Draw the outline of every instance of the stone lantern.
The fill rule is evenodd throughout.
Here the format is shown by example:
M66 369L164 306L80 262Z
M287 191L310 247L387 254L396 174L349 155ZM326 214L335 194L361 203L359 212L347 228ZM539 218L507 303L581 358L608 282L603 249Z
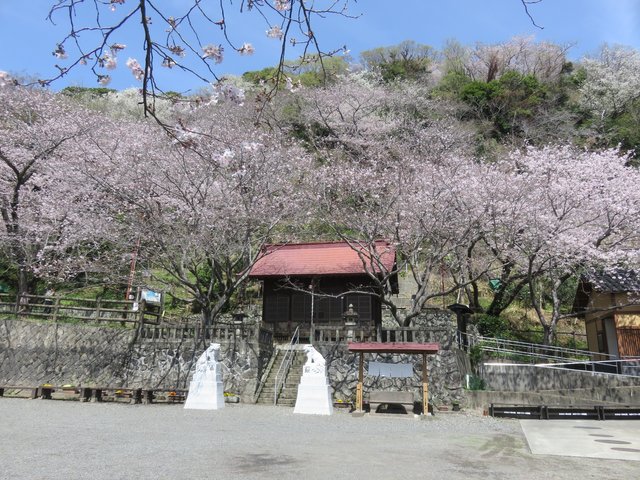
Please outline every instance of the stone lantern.
M347 331L347 341L353 341L354 335L354 330L358 323L359 315L354 309L353 305L349 303L348 309L343 313L343 317L345 322L345 326Z
M241 311L232 314L233 322L236 325L242 325L246 316L247 316L245 312L241 310Z
M345 323L346 326L353 326L357 325L359 317L359 315L354 309L353 305L349 303L348 309L344 312L342 316L343 316Z
M246 314L241 310L240 312L234 313L232 315L233 320L233 324L235 328L235 336L239 336L244 334L244 320L246 316Z

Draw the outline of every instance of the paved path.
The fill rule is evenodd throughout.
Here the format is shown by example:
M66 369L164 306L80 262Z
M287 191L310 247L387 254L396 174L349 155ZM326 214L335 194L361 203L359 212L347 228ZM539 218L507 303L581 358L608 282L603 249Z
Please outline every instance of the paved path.
M0 398L0 479L30 479L323 479L537 479L639 479L639 462L605 459L531 455L518 421L466 415L439 415L428 421L396 416L354 418L341 411L329 417L294 415L292 409L249 405L231 405L219 411L183 410L180 405L157 405L83 404L76 402Z
M539 454L640 461L640 420L612 420L608 421L586 420L557 420L553 421L521 420L520 422L532 454ZM638 478L640 478L640 462L638 468Z

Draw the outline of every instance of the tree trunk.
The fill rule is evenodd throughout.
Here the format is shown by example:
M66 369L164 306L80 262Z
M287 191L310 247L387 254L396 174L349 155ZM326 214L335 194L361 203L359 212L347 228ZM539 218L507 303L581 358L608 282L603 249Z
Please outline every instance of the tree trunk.
M477 313L483 313L483 309L480 304L479 297L480 297L478 285L477 281L473 281L470 285L465 288L469 302L469 308Z
M35 279L31 273L24 267L20 267L18 271L18 295L28 295L34 293L35 285Z
M542 324L543 330L543 344L546 346L552 345L555 336L555 332L551 325L547 324Z
M495 293L494 297L490 305L486 310L486 314L491 316L498 317L505 309L511 305L524 286L527 284L526 280L521 280L515 285L509 293L508 289L511 284L505 281Z
M212 323L212 314L211 310L210 305L202 305L201 308L201 313L202 317L201 322L202 327L205 328L211 325Z

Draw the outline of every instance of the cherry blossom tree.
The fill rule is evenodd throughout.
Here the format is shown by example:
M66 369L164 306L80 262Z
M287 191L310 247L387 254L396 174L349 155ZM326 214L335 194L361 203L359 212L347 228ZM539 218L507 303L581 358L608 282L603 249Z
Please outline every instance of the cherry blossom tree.
M444 290L433 283L444 267L448 272L459 268L459 254L474 237L478 210L463 207L472 189L469 184L477 178L471 171L482 166L463 159L469 134L438 103L430 100L413 84L388 86L372 81L365 73L347 77L345 82L312 92L304 97L299 118L304 128L304 138L321 160L307 188L314 195L316 220L330 229L333 238L345 240L358 252L367 252L360 257L375 287L368 293L379 297L401 325L408 325L430 299L446 295L458 289L460 285L450 285ZM397 308L392 295L391 280L401 272L406 272L414 278L416 286L411 307L406 311ZM379 249L380 240L387 240L398 251L398 262L391 271L383 259L388 252Z
M63 277L76 272L76 266L70 266L77 260L87 256L93 245L86 235L89 226L83 217L95 207L94 198L83 180L78 147L79 139L85 132L98 124L96 119L83 110L67 105L48 92L6 84L0 90L0 210L2 217L2 227L0 231L0 248L7 261L16 268L18 293L33 293L37 279L49 276Z
M465 151L472 133L454 117L454 109L445 103L429 98L429 87L416 82L404 82L391 85L383 84L379 75L368 72L358 72L342 76L333 84L320 88L299 90L280 97L269 105L263 118L272 128L284 130L301 139L307 148L321 155L326 151L356 160L366 155L369 150L394 150L400 145L407 151L413 149L435 158L443 152Z
M53 53L60 62L56 65L59 74L54 78L41 81L47 84L65 75L72 69L87 64L101 85L108 85L111 79L110 72L123 63L141 84L144 112L155 116L153 102L156 95L166 92L167 88L160 84L157 73L158 68L179 70L193 76L206 84L217 82L220 78L216 73L217 65L223 62L228 49L240 55L252 55L255 47L240 37L241 28L233 22L241 23L248 15L262 20L266 36L279 43L281 52L274 87L279 88L286 52L296 46L303 64L309 50L316 53L318 61L336 52L322 50L313 28L316 19L332 15L347 16L347 0L329 3L326 7L303 0L272 0L240 2L205 2L201 0L190 0L180 5L159 0L54 0L48 18L53 22L64 21L69 29L67 35L59 41ZM129 28L138 29L143 51L135 50L118 39L123 31ZM120 60L129 52L127 61Z
M581 63L583 69L586 76L580 88L581 96L580 100L583 106L591 111L598 119L621 113L627 105L639 96L640 82L640 54L637 50L621 46L612 46L604 45L596 58L585 58Z
M438 164L419 157L388 158L380 156L356 163L330 163L320 170L314 182L321 217L341 240L347 241L357 251L367 252L362 258L364 266L376 287L370 294L378 295L400 326L408 326L430 301L450 295L485 273L492 265L486 261L483 268L478 264L470 276L459 275L461 270L468 271L466 252L478 240L485 213L483 206L475 203L474 189L482 182L484 166L468 160L442 156ZM410 276L415 287L411 297L410 307L399 309L392 294L391 282L393 277L400 274ZM379 248L378 242L382 239L387 240L397 252L397 264L390 270L383 261L386 251ZM443 271L453 279L444 287L440 281Z
M495 167L507 173L504 184L493 183L495 199L492 221L483 237L500 262L505 282L514 282L518 288L528 287L529 300L535 311L544 333L544 344L554 341L558 321L572 315L561 301L560 290L567 281L585 269L632 265L638 261L638 223L640 219L640 196L634 186L639 179L637 169L625 166L628 159L615 150L596 152L581 151L570 147L547 147L513 152L507 160Z
M297 186L309 163L305 153L287 138L264 131L254 125L251 109L224 102L210 104L179 112L181 131L179 140L171 141L157 128L147 123L135 133L112 139L101 151L92 148L97 160L90 159L89 172L103 191L109 191L114 198L107 207L107 216L119 221L114 232L120 243L128 242L132 249L139 240L138 262L146 267L156 282L162 282L177 296L191 302L202 314L202 323L209 326L229 306L229 302L246 279L249 269L261 254L263 244L280 239L290 240L305 194Z
M488 44L478 43L473 47L467 47L451 41L443 50L443 55L445 72L455 71L463 74L476 81L489 82L499 78L507 72L513 71L525 75L530 75L542 82L551 83L558 81L565 66L566 61L566 54L572 45L560 45L549 42L536 42L534 37L515 37L506 42L495 44Z

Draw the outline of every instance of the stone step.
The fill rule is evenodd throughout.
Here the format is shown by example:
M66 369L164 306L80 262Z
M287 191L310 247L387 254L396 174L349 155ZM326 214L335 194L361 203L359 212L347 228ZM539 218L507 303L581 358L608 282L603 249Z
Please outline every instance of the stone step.
M297 395L293 396L279 396L278 399L278 404L283 402L294 403L295 403L297 399Z
M297 390L302 376L304 364L306 363L307 357L305 353L301 351L295 351L290 364L288 372L284 379L284 383L278 397L278 405L281 399L289 406L293 406L297 397ZM268 404L273 404L276 377L284 359L287 354L286 350L278 350L270 371L266 378L257 403Z
M283 389L280 393L281 396L289 396L293 395L296 396L298 391L297 384L295 387L287 388L288 389Z

